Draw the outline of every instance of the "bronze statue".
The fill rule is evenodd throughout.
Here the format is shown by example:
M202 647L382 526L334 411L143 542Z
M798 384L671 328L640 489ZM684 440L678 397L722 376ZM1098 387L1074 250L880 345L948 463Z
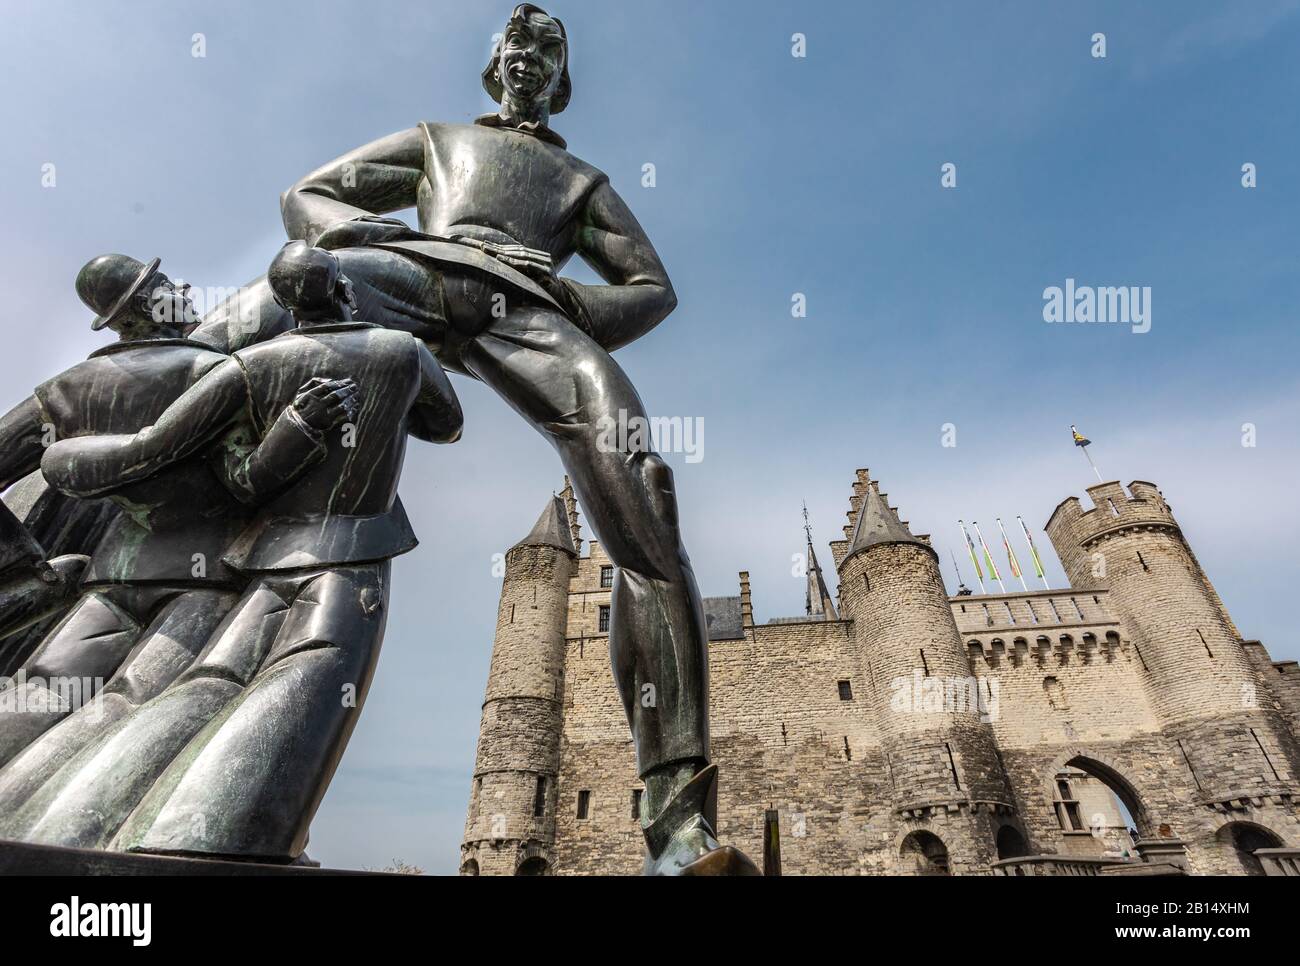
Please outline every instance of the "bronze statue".
M137 310L114 318L131 346L143 337L194 356L184 378L160 381L137 407L93 401L121 419L63 430L40 463L49 482L72 496L118 500L153 539L169 526L196 529L188 545L168 541L128 562L121 540L106 539L90 564L91 581L114 581L116 598L96 590L101 625L132 624L123 642L79 632L39 657L68 653L67 666L153 669L148 646L125 652L164 601L211 598L163 669L132 685L110 721L93 727L80 712L58 725L0 772L0 834L56 844L291 861L301 854L309 823L356 721L382 637L390 558L416 544L395 492L406 434L446 443L460 434L461 412L442 367L476 378L492 388L555 447L616 570L609 651L646 787L641 805L649 874L758 874L752 861L715 840L717 769L708 762L708 655L703 606L680 534L672 472L641 436L611 444L606 427L645 418L645 408L611 352L650 331L676 306L672 286L652 244L604 174L572 155L549 123L569 102L568 41L563 24L533 4L517 6L481 80L501 108L469 125L426 122L355 150L309 175L284 194L281 207L290 242L267 274L191 330L148 325ZM188 318L184 292L168 286L155 265L140 267L125 303L140 308L141 285ZM182 549L209 561L202 589L174 583ZM606 282L584 286L557 273L576 253ZM20 406L9 438L25 440L38 411ZM179 594L131 584L149 566ZM420 231L385 215L415 205ZM41 455L23 442L23 467Z
M715 800L716 769L708 767L707 640L701 600L680 534L672 472L648 447L626 451L600 444L602 421L643 418L646 412L631 382L609 353L648 332L675 308L674 290L652 244L604 174L571 154L548 122L570 99L567 37L562 23L531 3L517 6L481 80L501 108L469 125L424 122L346 154L302 179L281 197L288 236L334 251L355 287L361 318L423 339L446 368L474 377L492 388L556 447L593 527L617 568L612 595L610 658L636 746L638 768L647 785L643 803L649 874L757 872L750 860L715 841L709 803ZM264 281L239 303L217 308L195 332L195 338L229 350L270 337L290 324L273 306ZM555 274L576 253L608 283L585 286ZM420 232L383 214L411 206L418 209ZM251 307L258 326L248 327L237 313Z
M233 600L240 578L219 562L222 552L246 522L241 509L202 462L191 459L156 477L119 490L110 498L120 506L79 577L81 594L71 610L23 663L15 685L0 704L0 765L7 763L71 710L51 682L77 680L82 701L95 696L97 683L111 678L110 714L120 701L141 700L181 669L176 663L196 654ZM169 404L226 356L183 337L183 328L196 318L186 292L160 271L158 258L146 264L124 255L110 254L92 259L79 272L75 286L82 301L97 313L91 328L114 330L119 340L92 353L89 359L38 386L31 396L0 418L0 488L6 488L38 467L46 445L56 439L136 431L155 421ZM49 773L64 757L47 746L40 772ZM6 609L7 632L16 628L13 610Z
M384 630L391 557L412 550L416 541L396 493L408 433L432 442L452 442L459 436L463 416L446 376L424 345L407 334L351 319L351 286L333 254L299 242L287 244L267 273L271 289L299 327L239 353L215 367L148 427L130 436L96 436L62 441L50 447L41 464L47 480L64 491L84 498L116 492L205 452L232 492L261 504L257 515L225 552L223 564L252 580L203 650L170 687L117 722L41 787L18 812L19 836L30 841L134 851L292 861L302 853L313 816L362 708Z
M101 540L85 573L84 596L26 663L23 702L11 699L0 712L0 746L11 760L0 771L0 835L65 845L97 844L151 781L150 765L176 734L154 734L138 745L118 743L122 755L104 773L116 793L111 800L87 778L86 758L106 759L101 747L139 707L161 694L191 666L248 582L247 576L221 560L232 540L251 522L253 506L276 493L323 456L323 448L312 438L348 416L338 383L303 384L288 413L303 426L275 446L277 464L268 471L264 449L241 444L250 431L237 426L213 454L185 452L155 472L123 480L103 493L123 508ZM158 271L157 258L148 267L125 256L104 256L86 265L77 281L85 303L101 311L93 328L112 327L122 340L37 389L35 395L0 422L15 442L5 474L21 474L44 451L35 437L38 419L72 440L148 429L193 384L229 359L181 337L180 327L192 321L188 298ZM37 698L38 689L52 695L55 680L71 677L86 684L79 697L95 701L77 708ZM73 821L60 820L61 814L84 809ZM89 683L109 677L98 694Z

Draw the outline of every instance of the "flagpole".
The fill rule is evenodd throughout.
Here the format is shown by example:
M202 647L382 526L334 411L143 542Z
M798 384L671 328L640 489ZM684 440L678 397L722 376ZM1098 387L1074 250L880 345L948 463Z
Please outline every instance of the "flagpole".
M971 522L978 538L993 577L997 582L1003 594L1006 593L1005 585L1000 576L986 542L976 520Z
M966 591L967 589L960 573L960 569L956 560L955 553L950 546L950 556L954 566L954 570L958 578L959 583L958 587L959 591Z
M1087 448L1092 442L1077 431L1076 426L1072 424L1070 428L1076 446L1081 449L1093 471L1097 478L1099 484L1105 483L1096 465L1088 452Z
M982 594L987 594L984 582L982 569L980 568L973 543L966 529L963 521L959 519L958 522L962 535L973 565Z
M1022 589L1027 592L1028 589L1021 569L1011 547L1003 525L1000 518L996 518L1004 542L1004 546L1008 556L1008 562L1012 569L1013 575L1019 579L1022 585Z
M1086 446L1079 448L1081 448L1089 464L1093 469L1099 484L1104 482L1102 477L1096 465L1089 454Z
M1042 581L1045 589L1051 589L1045 574L1045 569L1034 545L1031 535L1021 516L1017 517L1030 550L1031 556L1035 564L1037 574Z

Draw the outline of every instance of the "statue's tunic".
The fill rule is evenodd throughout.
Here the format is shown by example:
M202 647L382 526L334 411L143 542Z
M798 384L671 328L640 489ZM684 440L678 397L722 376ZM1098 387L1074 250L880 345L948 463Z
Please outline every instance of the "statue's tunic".
M147 582L183 585L236 584L240 579L220 561L228 545L246 524L249 514L221 483L201 456L180 462L147 479L132 483L107 496L122 509L96 548L84 578L85 586ZM197 380L228 357L199 344L180 339L121 342L97 350L90 358L37 387L34 393L44 418L57 439L96 435L133 433L152 423Z

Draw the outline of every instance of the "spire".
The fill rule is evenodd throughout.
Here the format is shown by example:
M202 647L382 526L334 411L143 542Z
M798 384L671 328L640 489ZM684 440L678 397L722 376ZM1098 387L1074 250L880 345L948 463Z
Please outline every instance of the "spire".
M580 555L582 546L581 527L577 502L570 478L566 474L564 478L564 486L559 495L564 504L566 511L566 518L569 523L573 544L576 552Z
M826 584L814 550L806 503L802 506L807 545L806 570L807 581L806 612L809 616L824 620L837 620L838 618L833 601Z
M850 541L850 545L846 558L872 546L891 543L910 543L933 550L928 544L912 535L882 495L876 482L872 481L869 486Z
M548 546L563 550L576 556L577 552L574 544L569 513L561 497L553 495L547 503L533 528L527 536L516 544L515 547L534 546Z

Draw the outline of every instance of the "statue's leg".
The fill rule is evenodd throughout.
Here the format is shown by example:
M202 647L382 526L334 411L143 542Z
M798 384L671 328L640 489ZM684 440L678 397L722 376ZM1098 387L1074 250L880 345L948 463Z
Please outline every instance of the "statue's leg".
M318 572L293 578L293 586L277 591L291 602L267 655L248 686L194 737L141 802L110 847L122 850L238 856L288 862L297 857L305 846L309 826L352 732L372 676L385 623L389 564L385 562ZM215 648L203 656L216 680L229 681ZM203 682L205 670L197 665L186 677L187 686Z
M411 258L378 248L341 248L334 252L344 273L352 282L357 307L356 318L410 332L436 349L442 337L441 298L435 275L428 267ZM261 277L240 288L237 294L216 306L206 315L190 337L227 353L266 340L294 327L290 314L275 302L265 277Z
M113 674L136 643L141 632L141 623L115 599L117 592L95 590L85 594L51 632L15 675L12 686L0 692L0 767L6 764L28 745L71 712L92 699L106 680Z
M92 791L96 769L89 764L101 751L79 755L138 707L161 693L194 662L237 597L233 592L214 589L189 589L165 602L121 667L94 701L82 707L32 742L0 771L0 833L19 838L51 808L65 807L64 789L74 785L83 799L83 817L103 823L114 810ZM159 756L159 741L145 741L137 734L127 740L128 756L141 765ZM44 804L21 816L18 809L41 790ZM120 768L111 795L130 796L130 784L120 782ZM59 839L54 844L77 845L83 842ZM76 755L77 764L63 770ZM153 590L151 594L166 594L166 590Z
M679 534L672 470L650 448L649 434L619 434L617 427L636 427L647 414L630 380L609 354L562 315L544 308L515 308L464 347L459 355L467 371L494 389L556 447L596 535L618 569L613 585L610 630L611 663L633 736L639 773L646 779L644 818L653 871L677 871L716 850L724 865L737 857L733 850L719 850L712 837L713 769L708 768L708 685L707 640L703 609L692 568Z

